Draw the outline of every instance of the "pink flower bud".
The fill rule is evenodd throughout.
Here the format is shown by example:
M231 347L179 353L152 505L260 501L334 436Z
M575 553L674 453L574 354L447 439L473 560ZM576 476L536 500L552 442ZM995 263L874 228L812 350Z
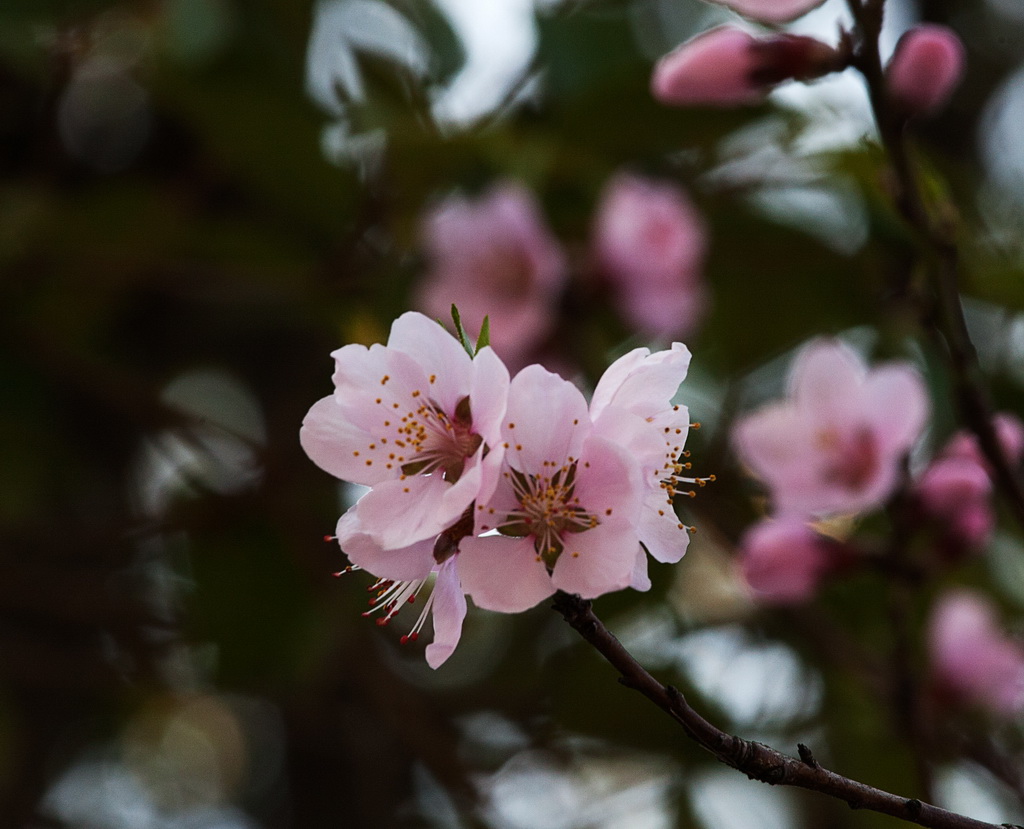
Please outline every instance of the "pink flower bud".
M775 605L799 603L812 598L822 578L830 567L827 551L820 537L797 516L787 515L774 520L765 520L748 530L742 539L740 564L742 575L760 602Z
M1015 415L1008 413L997 413L993 419L993 426L999 443L1007 460L1011 467L1019 466L1024 455L1024 425ZM979 445L977 438L972 432L960 431L953 436L943 451L943 456L953 456L970 458L987 469L989 465Z
M728 106L757 103L776 84L789 79L810 80L840 68L841 61L835 49L810 37L783 34L757 39L749 33L733 27L723 26L705 32L689 40L661 59L655 67L652 79L652 92L656 99L666 104Z
M945 104L960 80L964 70L965 52L963 45L956 33L946 27L932 24L923 24L910 29L900 40L887 69L887 81L892 98L909 114L934 112Z
M936 606L929 623L929 647L934 678L939 691L946 697L962 702L980 705L998 714L1019 715L1024 709L1024 649L1000 630L992 604L984 597L972 591L958 590L945 595Z
M973 458L957 456L943 456L933 462L926 470L917 484L916 489L921 505L925 511L946 526L956 544L970 547L978 547L987 543L996 521L990 502L992 484L986 469Z
M767 23L778 23L787 22L796 18L816 7L822 5L823 0L716 0L722 4L751 19Z

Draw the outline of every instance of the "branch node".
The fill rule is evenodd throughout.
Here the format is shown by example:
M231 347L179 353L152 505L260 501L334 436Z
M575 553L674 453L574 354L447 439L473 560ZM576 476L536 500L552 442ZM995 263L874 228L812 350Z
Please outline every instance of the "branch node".
M909 816L913 819L917 819L920 815L922 808L922 802L915 798L905 800L904 806Z
M812 768L818 769L820 767L816 761L810 748L802 743L798 743L797 745L799 757L803 763Z

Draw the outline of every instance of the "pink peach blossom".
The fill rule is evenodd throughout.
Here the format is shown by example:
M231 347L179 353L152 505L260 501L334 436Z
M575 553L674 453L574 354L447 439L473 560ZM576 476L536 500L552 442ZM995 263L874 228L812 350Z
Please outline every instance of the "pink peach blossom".
M509 380L507 370L490 348L483 348L473 359L438 323L412 311L395 320L387 346L348 345L335 352L334 394L317 402L306 416L299 436L304 450L317 465L338 478L372 487L351 509L339 538L363 534L384 550L399 550L432 538L455 523L476 498L487 498L495 486L502 455L500 428L505 409ZM365 560L356 562L378 576L399 577L392 572Z
M475 336L485 316L491 317L491 345L507 364L519 368L549 333L554 320L554 311L566 279L566 261L562 250L544 224L538 204L530 192L518 183L502 181L476 200L451 196L425 215L420 232L430 267L415 295L415 304L427 314L447 319L452 302L457 303L467 330Z
M1024 710L1024 647L1001 632L992 603L980 594L967 590L955 590L946 594L937 603L930 619L928 639L934 678L941 691L957 700L982 706L997 714L1016 717Z
M741 555L739 561L742 574L758 602L775 605L800 603L813 598L824 575L830 568L828 552L820 537L799 516L787 515L776 519L763 520L748 530L740 542Z
M934 112L946 103L963 75L965 59L964 45L954 31L944 26L933 24L922 24L912 28L901 37L886 70L886 77L891 96L910 114Z
M687 407L671 402L686 375L691 354L684 344L674 343L671 349L652 353L646 348L635 349L615 361L606 371L595 388L590 407L595 433L623 446L640 468L642 479L642 501L637 526L638 536L653 558L666 564L679 561L687 549L689 537L686 526L677 517L673 503L685 485L699 482L684 473L689 464L681 459L690 425ZM636 564L646 574L646 557Z
M492 610L515 612L529 608L559 589L590 598L629 586L636 580L634 572L640 550L636 526L640 507L641 485L639 469L623 448L593 432L586 402L577 387L535 364L522 370L511 382L508 408L502 429L505 451L505 469L492 498L477 503L476 536L462 539L457 561L461 583L477 605Z
M722 26L699 34L662 58L654 68L651 87L654 97L660 102L673 105L735 106L760 102L774 85L790 79L809 80L843 68L843 61L835 49L810 37L784 34L758 38L743 30L728 26Z
M901 462L921 433L929 412L929 401L920 375L908 364L894 363L869 371L857 353L836 340L815 340L801 351L790 373L788 400L769 405L739 420L732 435L740 458L768 486L777 510L816 515L859 512L881 506L899 481Z
M624 315L633 327L650 337L663 338L682 335L693 330L704 309L705 295L700 272L706 249L706 231L703 221L682 190L666 182L658 182L628 174L618 174L607 184L598 209L594 229L594 249L604 272L608 278Z

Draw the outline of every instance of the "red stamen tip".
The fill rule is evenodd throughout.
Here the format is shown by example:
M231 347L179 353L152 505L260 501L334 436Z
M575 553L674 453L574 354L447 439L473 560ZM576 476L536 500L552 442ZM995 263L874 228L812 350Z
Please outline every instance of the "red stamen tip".
M414 642L418 640L418 633L413 633L409 635L409 639Z
M416 601L416 597L415 595L411 595L408 599L408 603L412 604Z
M323 537L323 541L328 543L334 541L338 537L329 535L324 535Z
M402 635L400 638L400 644L407 644L410 638L408 635Z
M386 626L389 621L391 617L381 617L376 620L376 624L381 627Z

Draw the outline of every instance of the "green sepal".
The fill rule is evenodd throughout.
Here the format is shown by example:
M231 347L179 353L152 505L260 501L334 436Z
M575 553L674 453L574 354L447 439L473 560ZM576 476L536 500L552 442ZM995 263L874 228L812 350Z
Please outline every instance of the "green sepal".
M475 350L478 354L481 349L490 345L490 333L489 314L483 319L477 340Z
M453 303L451 307L451 313L457 337L464 348L471 358L475 356L473 347L464 329L457 306Z

